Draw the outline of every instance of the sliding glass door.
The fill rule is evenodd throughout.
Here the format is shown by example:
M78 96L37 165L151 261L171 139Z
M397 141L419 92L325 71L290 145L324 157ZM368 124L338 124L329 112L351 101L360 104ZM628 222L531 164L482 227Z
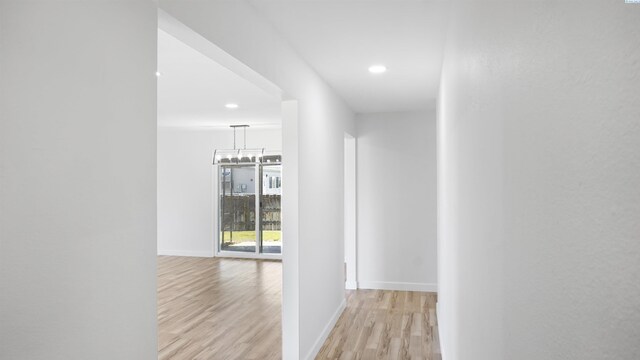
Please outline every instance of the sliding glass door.
M219 255L239 256L243 254L248 257L262 257L263 254L273 255L280 255L282 250L281 221L281 192L282 188L281 165L277 164L251 164L233 165L219 165L218 207L219 222L217 250Z
M281 219L281 214L282 172L281 165L262 165L261 177L260 212L261 248L261 252L266 253L270 253L281 254L282 244Z
M237 251L255 253L257 245L256 215L255 166L220 166L220 195L219 199L220 207L220 218L219 249L223 251Z

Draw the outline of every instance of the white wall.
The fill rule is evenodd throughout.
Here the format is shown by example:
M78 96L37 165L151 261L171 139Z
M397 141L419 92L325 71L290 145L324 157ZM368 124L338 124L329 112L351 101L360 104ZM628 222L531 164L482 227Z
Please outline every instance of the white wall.
M218 218L214 201L216 167L212 165L213 150L217 148L233 148L233 131L229 129L212 129L160 127L158 133L158 254L165 255L194 256L211 257L214 251L214 232L218 227ZM247 148L264 148L268 151L281 152L281 129L261 129L249 128L247 132ZM242 133L239 133L240 146L242 146Z
M354 124L352 112L321 78L315 73L277 33L270 24L245 1L184 1L160 0L160 8L274 83L284 91L286 100L298 100L297 104L288 102L284 104L283 129L283 235L288 243L283 249L283 359L305 359L314 357L344 306L343 185L343 135L345 131L353 133Z
M506 2L462 3L454 10L441 85L438 128L439 176L439 316L445 360L613 359L628 360L640 358L640 185L640 36L640 6L617 1L585 2Z
M436 170L436 110L417 112L383 113L358 115L357 128L357 227L357 269L358 287L363 288L422 291L437 291Z
M157 357L156 322L156 80L155 74L157 14L155 5L149 1L105 2L4 1L0 2L0 359L152 359Z

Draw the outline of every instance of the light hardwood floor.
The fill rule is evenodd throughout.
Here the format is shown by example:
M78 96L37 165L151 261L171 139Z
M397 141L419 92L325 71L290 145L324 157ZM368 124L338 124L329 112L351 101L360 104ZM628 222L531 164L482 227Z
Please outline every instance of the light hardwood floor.
M441 359L439 345L435 307L437 297L436 293L373 290L348 291L347 306L319 353L316 359L386 359L437 360Z
M281 263L268 261L160 256L158 260L158 289L159 359L185 360L206 359L268 360L281 358ZM411 359L440 360L435 312L436 295L432 293L372 290L348 291L347 307L318 355L315 359Z
M211 258L177 257L159 256L158 261L158 343L159 349L158 358L175 360L216 359L253 359L268 360L281 358L281 262Z

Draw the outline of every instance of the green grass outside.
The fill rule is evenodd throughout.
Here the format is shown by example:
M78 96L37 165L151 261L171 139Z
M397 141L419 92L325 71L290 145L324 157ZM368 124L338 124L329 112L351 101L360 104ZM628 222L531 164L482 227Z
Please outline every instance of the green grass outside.
M255 231L234 231L233 234L232 242L255 241L256 239L256 235ZM281 231L270 231L266 230L262 232L262 237L263 241L281 241ZM228 231L224 231L224 238L225 242L229 242L231 239L231 233Z

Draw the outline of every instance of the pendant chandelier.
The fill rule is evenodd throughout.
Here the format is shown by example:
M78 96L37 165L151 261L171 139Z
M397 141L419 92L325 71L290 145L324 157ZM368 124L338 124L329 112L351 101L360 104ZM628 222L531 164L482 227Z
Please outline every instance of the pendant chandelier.
M232 125L229 127L233 128L233 149L214 149L213 164L216 165L248 164L273 163L278 165L281 161L281 155L265 155L265 148L260 148L246 149L246 130L250 125ZM237 129L242 127L244 140L243 143L243 149L237 148L236 141Z

